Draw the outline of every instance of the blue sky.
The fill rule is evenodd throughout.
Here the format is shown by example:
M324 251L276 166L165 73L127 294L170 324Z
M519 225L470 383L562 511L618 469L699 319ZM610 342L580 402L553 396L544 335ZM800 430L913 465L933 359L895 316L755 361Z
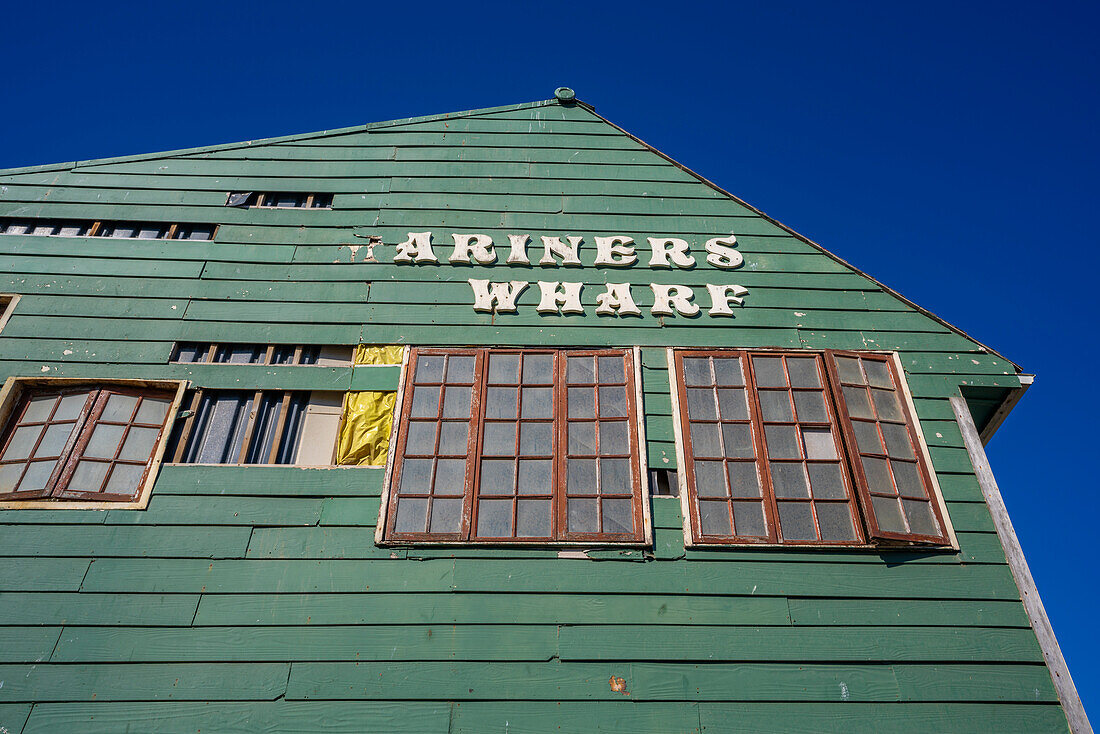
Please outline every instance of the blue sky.
M1097 241L1092 217L1099 192L1097 3L725 3L623 4L577 3L321 4L271 3L10 4L4 12L8 32L1 48L5 113L0 119L0 167L129 154L311 131L409 116L544 99L565 84L612 121L848 260L1037 374L1037 381L989 446L990 458L1085 706L1100 711L1100 642L1091 619L1100 599L1091 542L1100 519L1095 472L1097 398L1086 374L1099 363L1095 338Z

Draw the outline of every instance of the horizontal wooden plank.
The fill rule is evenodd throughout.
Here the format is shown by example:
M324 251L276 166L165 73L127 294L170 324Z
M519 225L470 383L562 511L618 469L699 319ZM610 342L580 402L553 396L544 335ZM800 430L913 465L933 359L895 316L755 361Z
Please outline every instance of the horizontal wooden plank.
M147 509L143 511L111 510L105 523L159 526L172 525L234 525L257 526L272 525L276 526L315 525L320 517L322 500L318 498L289 497L191 496L154 494Z
M249 528L204 527L178 528L163 527L163 521L149 520L162 527L88 524L66 525L12 525L4 527L1 531L5 540L6 555L13 557L53 556L58 557L176 557L199 558L244 558L251 532ZM145 514L139 510L112 510L111 513L127 514L136 517ZM60 509L57 513L68 512ZM116 521L109 517L108 522Z
M75 558L40 558L22 558L16 561L0 564L0 591L77 591L89 568L90 560Z
M123 594L102 594L75 592L32 592L16 593L0 593L0 617L7 624L139 625L150 623L185 626L192 623L199 601L199 595Z
M160 700L164 701L273 700L285 694L290 665L283 663L250 663L244 664L178 664L174 665L128 664L0 666L0 678L7 684L0 689L0 702L51 702Z
M405 554L403 550L380 547L375 544L373 527L281 527L277 528L255 528L248 546L247 557L261 559L268 558L297 559L330 558L359 559L382 558L397 558Z
M697 734L702 731L699 721L699 704L676 702L635 702L624 696L624 701L602 701L578 702L567 705L551 702L525 701L503 702L454 702L449 734L541 734L547 731L547 723L552 722L554 732L560 734L589 734L593 732L623 734Z
M907 599L903 600L859 600L791 597L787 600L793 625L827 625L850 626L873 625L1014 627L1025 628L1030 626L1020 601L963 601Z
M20 663L18 662L35 663L47 660L54 649L63 628L56 626L6 626L0 627L0 648L3 652L4 662Z
M281 496L305 497L380 496L383 469L374 467L350 467L306 468L290 466L229 466L168 464L161 467L154 492L155 496L168 495Z

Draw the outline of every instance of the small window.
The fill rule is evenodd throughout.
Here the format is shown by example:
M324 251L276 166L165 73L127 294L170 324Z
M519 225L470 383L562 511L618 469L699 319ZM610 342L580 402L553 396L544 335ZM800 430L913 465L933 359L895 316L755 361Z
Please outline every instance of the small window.
M645 538L633 352L626 350L413 349L404 385L394 471L390 482L385 539L400 542L434 541L496 543L642 543Z
M693 541L700 543L754 543L808 545L860 545L870 539L943 545L949 542L921 446L892 360L888 355L798 352L676 351L674 366Z
M43 236L64 236L68 237L83 236L87 234L91 227L91 222L52 219L46 220L23 220L0 218L0 234Z
M112 384L77 385L61 387L36 385L31 379L24 388L18 378L11 379L5 389L8 396L19 393L9 404L10 412L0 440L0 501L25 500L70 500L104 502L127 502L137 499L155 467L159 449L177 392L173 390Z
M229 194L226 205L232 207L287 208L332 209L333 194L329 193L283 192L234 192Z
M208 464L273 464L332 465L342 405L342 393L268 390L251 391L199 389L190 392L184 399L189 408L186 418L178 423L168 452L174 462Z
M171 361L179 363L290 365L350 366L352 362L353 348L349 346L234 344L184 342L177 345Z

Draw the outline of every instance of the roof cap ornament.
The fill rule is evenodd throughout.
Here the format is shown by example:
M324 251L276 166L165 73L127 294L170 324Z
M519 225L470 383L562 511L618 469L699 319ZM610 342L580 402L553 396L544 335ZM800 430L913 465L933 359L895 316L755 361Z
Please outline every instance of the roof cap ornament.
M570 102L575 100L575 93L573 89L566 87L560 87L555 90L554 95L556 99L562 102Z

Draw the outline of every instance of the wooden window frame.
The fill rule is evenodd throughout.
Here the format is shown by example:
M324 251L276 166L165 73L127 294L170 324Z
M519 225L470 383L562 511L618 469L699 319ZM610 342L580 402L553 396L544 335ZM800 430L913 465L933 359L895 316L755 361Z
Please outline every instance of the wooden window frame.
M27 392L61 390L71 387L89 389L111 388L119 392L130 392L153 389L166 391L173 394L164 425L155 445L141 485L133 499L121 500L104 500L73 498L54 499L46 497L0 500L0 510L21 509L92 509L101 510L124 509L146 509L152 489L159 472L179 408L188 385L187 381L169 380L45 378L33 377L9 377L0 390L0 426L6 428L22 398ZM75 465L58 468L70 474Z
M71 225L84 225L86 230L83 234L69 235L58 233L40 235L29 232L17 234L0 231L0 235L39 237L62 237L66 238L93 237L108 239L143 240L149 241L168 240L177 240L177 230L181 227L211 227L210 237L204 240L192 239L182 239L178 241L211 242L215 240L220 226L218 223L200 222L186 222L182 223L116 220L75 220L59 218L40 217L25 219L33 226L42 226L52 222L55 228ZM137 230L147 225L159 225L164 235L153 238L129 237L105 237L102 233L105 226L117 227L121 225L131 227ZM0 218L0 224L5 220L19 219L15 217Z
M14 313L15 309L21 298L21 294L4 293L0 293L0 333L2 333L4 328Z
M639 347L607 347L603 348L533 347L412 347L404 351L393 421L384 477L375 541L378 546L493 546L566 548L633 547L652 546L653 532L642 402L641 356ZM552 495L552 531L565 527L566 495L564 472L567 419L564 415L566 385L564 378L566 356L595 356L609 352L622 353L626 380L628 438L637 471L632 477L634 523L639 532L631 537L610 539L594 534L571 534L564 530L555 538L474 538L477 509L477 491L485 410L483 398L488 375L487 361L490 354L519 353L551 353L559 355L555 372L554 431L560 449L553 456ZM460 532L452 534L413 533L395 534L392 528L396 515L397 493L394 486L400 475L398 464L403 454L411 405L410 393L417 356L447 354L475 357L475 375L471 398L473 404L468 441L470 447L463 498L463 514Z
M332 211L334 194L327 192L272 191L254 192L245 208L323 211ZM267 203L269 198L273 199L282 194L287 194L305 197L300 206L279 206ZM318 196L329 196L329 205L313 207L314 199Z
M667 347L666 351L672 406L673 424L685 547L706 548L735 547L740 549L755 548L853 549L875 551L892 550L958 551L960 547L946 505L900 358L897 352L880 350L808 350L773 348ZM835 429L842 439L841 465L853 495L853 506L856 512L855 530L859 541L824 542L820 541L765 542L730 538L706 540L697 531L695 487L689 477L684 419L684 381L676 369L676 354L689 352L696 356L730 356L741 353L748 360L754 355L821 356L825 376L824 391L828 408L835 422ZM870 513L864 509L866 480L855 474L858 454L843 399L839 397L840 381L834 376L833 355L840 356L882 356L890 366L902 407L915 443L918 462L929 487L930 501L943 533L943 538L896 534L892 537L880 531L878 537L872 537L878 528L868 526ZM765 507L775 502L774 495L769 499L770 477L761 477ZM750 410L759 410L758 399L749 398ZM761 437L754 439L759 457ZM771 515L766 515L767 522L773 522Z

